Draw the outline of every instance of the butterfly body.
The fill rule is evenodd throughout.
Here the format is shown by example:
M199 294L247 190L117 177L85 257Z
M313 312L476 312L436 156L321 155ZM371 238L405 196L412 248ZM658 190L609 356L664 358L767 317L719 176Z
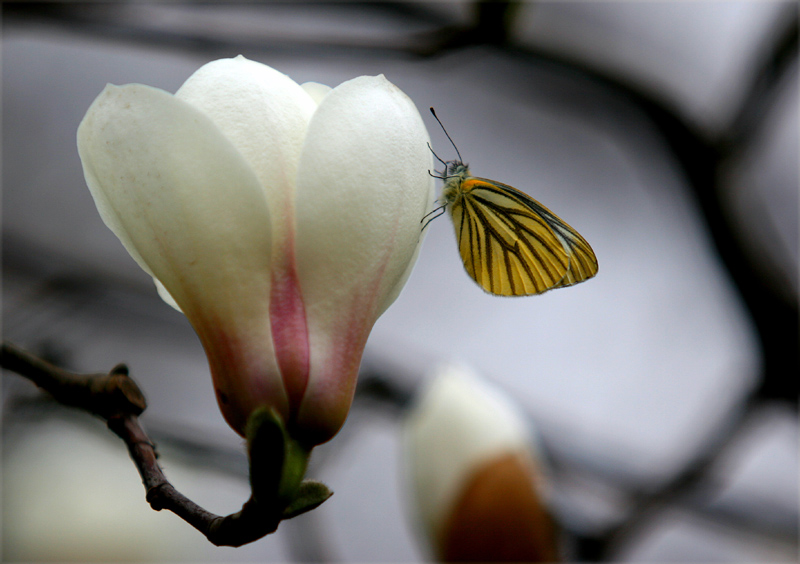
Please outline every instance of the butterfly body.
M468 166L458 160L444 162L442 200L453 221L460 254L467 273L488 293L505 296L520 296L538 294L554 288L566 287L583 281L594 276L598 269L597 259L589 244L572 228L548 209L526 194L510 186L488 179L471 176Z

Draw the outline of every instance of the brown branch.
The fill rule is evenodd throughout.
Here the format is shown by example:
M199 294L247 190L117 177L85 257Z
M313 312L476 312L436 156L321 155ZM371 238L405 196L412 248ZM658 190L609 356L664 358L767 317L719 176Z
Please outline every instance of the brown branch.
M0 365L27 378L39 387L48 392L60 403L85 410L106 420L119 414L140 415L146 407L145 398L136 384L128 375L128 368L123 364L116 365L108 374L92 374L84 375L70 372L53 365L10 343L3 343Z
M154 445L138 421L138 417L146 407L144 396L129 375L127 367L122 364L116 366L107 374L78 374L61 369L10 343L3 343L0 365L25 377L50 394L60 403L82 409L105 420L109 428L124 441L142 479L148 503L157 511L164 509L171 511L202 533L209 541L218 546L243 546L275 531L282 518L288 518L313 508L323 501L316 500L299 508L288 508L282 512L260 506L252 496L238 513L223 517L210 513L181 494L170 484L159 465ZM317 483L308 482L306 487L315 488Z

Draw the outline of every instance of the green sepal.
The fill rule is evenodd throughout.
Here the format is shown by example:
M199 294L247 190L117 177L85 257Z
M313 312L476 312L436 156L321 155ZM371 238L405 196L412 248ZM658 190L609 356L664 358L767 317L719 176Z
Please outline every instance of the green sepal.
M282 418L274 409L263 407L254 411L248 420L246 432L250 465L250 479L253 497L259 505L275 508L276 511L281 511L293 501L307 469L310 450L292 438L287 432Z
M313 480L304 480L298 488L295 497L287 507L283 510L282 519L289 519L309 511L317 507L332 496L334 494L324 483Z
M285 455L285 432L283 424L279 416L271 409L259 408L250 415L246 427L246 433L250 472L250 479L253 498L261 504L274 506L277 501L283 470Z
M278 499L288 505L294 499L303 481L307 468L311 449L305 447L293 439L287 434L285 434L285 456L283 464L283 475L278 492Z

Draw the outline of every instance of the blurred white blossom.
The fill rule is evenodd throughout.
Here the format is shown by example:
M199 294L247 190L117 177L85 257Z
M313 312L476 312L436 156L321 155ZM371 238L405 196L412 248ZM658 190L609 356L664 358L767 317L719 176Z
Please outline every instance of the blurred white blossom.
M407 463L410 484L421 532L426 537L435 558L440 561L484 561L550 562L558 559L555 525L544 502L543 472L534 446L535 438L532 428L517 406L498 389L464 366L449 364L439 368L422 391L405 424Z

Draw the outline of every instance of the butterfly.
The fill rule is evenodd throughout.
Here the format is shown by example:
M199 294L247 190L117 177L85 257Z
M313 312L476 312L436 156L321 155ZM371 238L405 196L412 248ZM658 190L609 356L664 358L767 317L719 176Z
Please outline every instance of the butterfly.
M460 254L466 271L481 288L491 294L506 296L520 296L540 294L549 290L574 285L595 276L598 270L597 257L588 242L576 231L547 208L526 194L510 186L493 180L472 176L467 165L463 163L460 153L432 108L432 113L455 149L458 156L458 160L446 161L433 154L444 166L444 171L434 176L443 180L441 205L423 218L428 220L423 228L433 219L449 210L454 226Z

